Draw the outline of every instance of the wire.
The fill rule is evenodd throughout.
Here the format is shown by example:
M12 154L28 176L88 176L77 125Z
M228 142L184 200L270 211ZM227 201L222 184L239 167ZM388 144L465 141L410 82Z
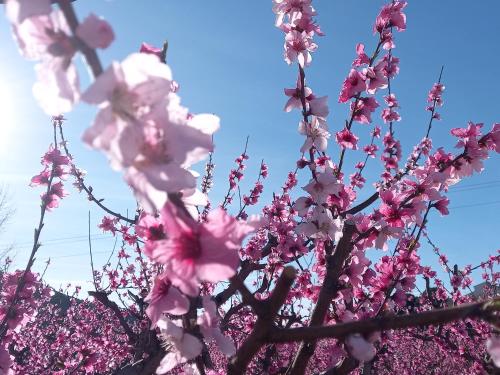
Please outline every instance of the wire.
M454 209L467 208L481 206L496 204L500 204L500 200L496 200L496 201L483 202L471 204L456 206L450 207L450 209Z

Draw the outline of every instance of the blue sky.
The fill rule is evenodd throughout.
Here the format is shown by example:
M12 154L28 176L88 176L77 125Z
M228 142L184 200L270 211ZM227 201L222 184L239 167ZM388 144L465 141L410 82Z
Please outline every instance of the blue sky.
M275 28L271 1L187 1L79 0L74 4L81 19L91 11L111 21L116 34L116 42L100 55L105 67L113 59L120 60L136 50L143 41L158 45L168 38L170 46L168 57L175 78L180 84L183 104L195 113L210 112L220 116L222 128L216 136L214 203L220 201L227 188L227 174L244 145L246 136L250 135L248 168L242 187L245 192L253 185L261 158L269 165L270 176L265 185L264 199L278 190L297 159L302 140L297 131L299 112L285 113L281 110L286 100L282 88L294 86L297 68L286 64L282 57L283 34ZM498 46L500 3L494 0L473 1L411 1L407 8L408 30L397 34L394 54L401 58L401 71L392 86L400 101L402 120L396 127L396 133L403 143L405 156L424 134L429 114L424 110L426 96L444 64L445 106L440 109L443 120L436 123L432 133L435 144L451 149L453 141L449 135L450 128L466 125L467 121L483 122L488 130L494 121L500 121L499 97L500 77L496 67L500 54ZM10 224L0 236L0 245L14 244L15 266L24 267L29 252L33 230L39 216L38 197L40 190L28 187L29 179L41 169L38 161L52 139L50 121L36 105L30 92L34 77L33 65L19 57L7 23L2 17L0 21L0 86L1 90L0 181L10 192L11 204L17 210ZM452 209L449 217L430 216L429 234L454 263L474 265L498 249L500 173L499 155L487 161L484 173L464 181L450 196ZM354 56L355 43L364 42L370 52L376 42L372 32L373 21L383 2L354 0L316 0L317 19L327 36L316 39L320 49L313 55L313 64L306 71L309 85L320 95L328 95L331 112L328 121L332 133L340 129L347 114L347 106L337 104L337 96ZM87 214L91 210L93 243L97 264L104 263L115 242L95 228L103 214L67 184L71 195L61 202L60 208L48 214L35 269L40 270L48 257L53 259L45 277L56 286L68 280L83 284L91 278L87 242ZM104 156L83 146L79 140L83 130L90 125L96 109L81 104L67 116L66 134L78 165L89 172L87 180L110 207L122 212L133 212L135 203L119 174L110 169ZM420 251L424 264L436 264L436 258L426 245ZM367 173L373 183L380 172L378 163L371 161ZM350 152L347 161L361 161L361 153ZM89 83L85 68L81 64L81 78L85 87ZM329 151L335 159L338 153L332 141ZM361 135L368 128L355 124L355 130ZM373 193L368 183L362 197Z

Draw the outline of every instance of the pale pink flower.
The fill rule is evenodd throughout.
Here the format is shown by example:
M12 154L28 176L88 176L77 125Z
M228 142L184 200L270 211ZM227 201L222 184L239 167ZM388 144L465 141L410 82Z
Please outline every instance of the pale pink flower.
M165 264L165 275L184 293L194 296L198 294L198 287L201 281L215 282L226 280L234 275L239 264L239 258L238 251L241 247L241 242L246 235L255 229L251 226L238 221L229 215L222 209L217 209L209 213L206 222L199 223L168 200L161 213L161 217L163 228L166 234L166 238L161 238L157 241L150 241L146 244L145 253L155 261Z
M376 353L376 350L373 344L364 339L361 335L357 334L353 334L348 336L345 341L345 343L350 354L356 359L361 362L367 362L373 359Z
M317 49L317 45L312 41L312 37L304 31L302 32L295 30L291 30L286 34L284 47L285 49L285 60L288 64L292 63L297 60L302 67L308 66L312 60L311 52L313 52Z
M325 240L329 239L338 242L342 236L343 221L338 217L334 219L330 210L326 210L321 206L317 206L312 210L312 214L307 222L300 223L296 228L296 233L303 236Z
M103 49L107 48L113 41L115 37L112 28L108 22L92 13L85 18L76 30L76 35L82 40L90 47L94 49L98 48Z
M307 152L311 147L315 147L319 151L325 151L327 147L328 141L330 135L326 121L316 116L312 116L310 123L307 123L302 120L299 124L299 133L307 137L302 146L300 150L302 152Z
M292 109L302 109L301 94L302 96L301 89L301 80L300 75L297 79L296 88L284 88L284 92L286 96L290 97L285 105L284 110L289 113ZM304 98L306 99L306 103L314 98L313 92L309 87L305 86L304 89Z
M486 347L487 351L491 358L494 364L497 368L500 368L500 337L497 336L493 336L488 339L486 343Z
M309 193L314 201L319 204L325 203L330 194L337 194L341 191L343 186L338 181L334 173L332 168L328 166L323 173L317 173L316 178L312 178L308 184L302 188Z
M298 215L302 217L306 217L309 210L309 209L314 203L314 201L309 197L301 197L297 199L293 205L293 209L296 210Z
M221 352L227 356L231 356L235 354L236 348L232 340L228 337L223 335L219 326L219 318L217 315L217 308L215 303L211 300L209 296L203 296L203 302L204 312L198 319L198 324L202 333L206 340L214 340Z
M318 117L323 119L327 117L329 113L328 100L328 96L324 96L322 97L314 98L309 101L309 110L310 114Z
M125 169L125 179L133 189L140 203L150 212L162 208L169 192L178 192L195 187L195 177L191 171L187 170L191 165L203 159L213 150L212 135L219 127L219 120L216 116L207 114L190 116L187 109L181 106L179 97L171 91L171 74L169 68L152 55L136 53L130 56L120 64L114 62L83 95L83 99L90 103L99 105L101 109L92 127L85 132L83 138L86 143L106 153L115 169Z
M44 111L50 115L57 115L70 111L73 105L79 98L79 83L77 71L72 62L76 49L70 36L70 31L64 16L61 11L54 11L49 14L38 15L27 18L22 22L12 24L13 32L23 56L27 59L41 61L35 67L38 79L33 88L34 94Z
M165 313L176 315L181 315L187 313L189 309L189 301L178 289L173 286L168 278L164 275L159 275L155 280L152 288L145 300L149 305L146 310L146 313L151 321L151 327L154 328L164 312Z
M273 0L273 11L276 15L276 26L281 27L284 22L285 16L288 16L291 24L293 24L299 19L303 17L310 18L316 14L314 9L311 4L311 0Z
M184 332L184 329L166 317L162 317L157 324L160 329L160 336L169 347L169 351L163 358L159 366L156 371L157 374L165 374L177 366L197 357L201 353L203 346L199 339L192 335Z
M5 3L5 9L7 17L12 23L19 24L23 22L26 19L34 16L47 15L51 12L52 9L50 0L7 0Z
M363 73L365 77L366 81L366 91L370 94L375 94L378 89L385 89L388 85L388 81L384 73L384 69L387 64L383 59L374 67L370 67L363 69Z

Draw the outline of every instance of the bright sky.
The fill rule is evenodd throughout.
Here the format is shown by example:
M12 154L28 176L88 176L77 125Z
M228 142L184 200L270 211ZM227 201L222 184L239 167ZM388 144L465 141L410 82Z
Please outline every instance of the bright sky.
M296 77L296 66L288 67L282 58L283 34L275 28L271 0L247 1L188 1L80 0L74 3L81 19L91 11L106 18L113 25L117 38L112 47L100 55L105 67L112 59L122 59L136 50L143 41L158 45L168 38L170 46L168 58L176 80L180 83L183 102L193 113L210 112L220 116L222 127L216 137L216 183L212 197L218 203L227 188L227 175L249 134L249 167L242 187L245 192L253 185L261 158L268 162L270 175L265 186L264 198L269 198L273 190L277 191L298 157L302 139L297 133L299 113L286 114L281 110L285 102L283 87L293 87ZM401 71L392 86L400 101L403 121L396 126L396 133L403 143L405 156L424 134L428 116L424 109L427 92L437 78L441 65L445 65L443 80L446 86L441 122L437 122L433 131L434 144L451 148L450 128L466 125L467 121L484 122L487 129L500 118L498 95L500 80L496 65L500 57L498 46L500 2L493 0L474 1L421 0L411 2L407 8L408 30L397 34L395 55L401 58ZM51 140L51 122L36 105L30 90L34 79L33 63L22 60L17 51L4 18L0 22L0 130L0 183L7 187L16 212L10 224L0 236L0 245L14 244L15 266L24 267L32 245L33 229L38 219L40 190L28 187L29 179L41 169L38 162ZM499 247L500 157L495 156L487 162L484 174L467 180L450 193L452 213L446 218L430 215L429 235L448 255L452 264L476 264ZM336 103L341 84L355 55L355 43L364 42L370 52L376 41L372 34L372 24L382 2L354 0L315 0L314 4L319 14L318 21L327 36L316 39L320 49L313 56L313 64L307 71L308 83L319 95L330 95L329 128L334 132L340 129L347 114L347 106ZM87 286L91 277L87 241L87 214L91 209L93 246L97 264L102 264L112 250L114 241L101 233L96 226L102 216L98 208L93 206L67 183L71 195L61 202L60 208L48 214L35 269L42 270L47 257L53 259L45 278L55 286L71 281ZM84 129L90 125L95 109L82 104L67 116L66 134L78 165L89 172L87 180L110 207L123 213L134 210L135 203L119 174L110 169L105 157L84 147L79 140ZM436 264L436 258L426 245L420 251L424 264ZM369 176L375 181L380 171L378 162L370 161ZM348 161L360 161L363 155L350 151ZM83 65L81 75L84 86L89 82ZM331 145L330 153L334 158L339 152ZM373 189L367 184L364 195L369 196ZM363 127L355 124L356 132Z

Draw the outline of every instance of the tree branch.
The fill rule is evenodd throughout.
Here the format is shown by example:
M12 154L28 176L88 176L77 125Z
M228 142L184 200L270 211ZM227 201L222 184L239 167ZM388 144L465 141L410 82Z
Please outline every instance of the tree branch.
M279 310L285 301L291 287L296 276L296 272L293 267L289 266L284 268L282 273L271 296L267 300L262 302L266 305L258 317L252 332L239 348L235 356L230 361L228 365L228 375L243 374L251 360L260 349L268 340L269 333L275 328L274 321Z
M269 336L269 341L276 343L309 340L315 340L327 338L336 338L341 339L354 333L367 334L378 331L387 330L398 330L413 327L441 324L449 323L453 321L469 318L481 319L498 324L500 321L498 314L500 311L500 297L496 299L484 302L480 302L442 309L437 309L420 313L400 316L396 315L392 316L381 317L329 326L301 327L296 328L284 329L275 328Z

